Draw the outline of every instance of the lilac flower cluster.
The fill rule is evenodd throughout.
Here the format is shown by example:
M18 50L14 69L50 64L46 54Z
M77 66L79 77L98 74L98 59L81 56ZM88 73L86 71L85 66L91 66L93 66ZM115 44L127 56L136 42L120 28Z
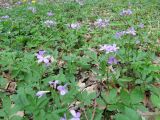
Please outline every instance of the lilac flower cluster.
M50 28L51 27L56 25L56 22L52 20L46 20L44 23L46 26Z
M50 86L59 91L60 95L62 95L62 96L66 94L67 93L68 93L67 85L66 83L63 87L63 85L59 85L59 81L57 80L53 81L50 81L49 84Z
M128 28L130 29L126 29L128 30L124 33L129 34L135 36L136 34L136 32L134 28L132 27Z
M59 81L57 80L53 81L51 81L50 80L49 85L59 91L60 95L62 95L62 96L66 94L67 92L68 94L67 84L63 85L65 86L59 85ZM46 94L47 93L51 91L38 91L36 94L37 97L40 98Z
M49 66L54 60L53 57L52 57L49 55L45 56L46 51L42 50L40 50L40 52L39 50L37 54L36 52L36 56L38 60L38 63L45 63L47 65L45 66Z
M76 23L72 23L67 25L69 28L73 29L77 29L81 27L81 24L77 22Z
M48 12L47 13L48 16L53 16L54 14L50 11Z
M144 24L142 23L141 22L138 26L140 27L138 28L144 28Z
M1 19L8 19L10 17L7 15L3 16L2 15Z
M132 14L132 11L129 9L125 10L124 10L121 12L120 13L121 16L127 16Z
M61 117L60 120L67 120L66 114L64 114L64 117Z
M104 20L100 18L101 19L97 19L94 23L94 25L100 28L103 28L108 26L109 24L109 20L105 19Z
M125 31L118 32L115 34L115 38L118 39L127 34L129 34L133 36L137 35L136 34L136 32L134 28L132 27L131 27Z
M36 13L36 8L32 7L28 7L28 11L29 9L32 13Z
M38 91L36 94L37 97L40 98L46 94L47 93L51 91Z
M101 45L100 47L100 51L105 51L107 54L113 52L115 52L120 48L115 45L117 44L110 45L104 44L106 45Z
M15 3L17 5L21 5L22 3L23 2L19 1Z
M81 113L79 112L74 111L76 110L70 110L70 114L71 113L73 117L72 116L71 120L80 120Z
M113 64L117 64L118 62L118 60L114 57L109 57L108 62L108 64L112 65Z
M116 32L115 37L116 39L120 39L123 35L125 35L126 32L124 31L119 31L121 32Z
M73 117L69 120L80 120L81 113L77 111L76 112L73 108L71 111L70 109L70 112L72 116ZM60 120L67 120L67 118L65 114L64 117L60 118Z

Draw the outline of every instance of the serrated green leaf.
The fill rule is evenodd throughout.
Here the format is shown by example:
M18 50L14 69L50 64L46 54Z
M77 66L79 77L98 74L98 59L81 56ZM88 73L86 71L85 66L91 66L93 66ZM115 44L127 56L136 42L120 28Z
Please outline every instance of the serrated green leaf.
M151 98L151 100L154 106L160 108L160 103L159 100L160 102L160 97L159 96L154 94L155 93L152 93Z
M144 98L144 95L140 88L136 88L132 90L130 94L131 102L132 103L134 104L142 102Z

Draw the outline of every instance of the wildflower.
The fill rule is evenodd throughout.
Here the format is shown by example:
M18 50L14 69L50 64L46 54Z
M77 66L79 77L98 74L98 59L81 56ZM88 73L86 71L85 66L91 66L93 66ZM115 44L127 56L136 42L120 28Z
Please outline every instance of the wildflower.
M118 39L122 37L124 35L125 35L126 32L124 31L120 31L122 32L118 32L115 34L115 38Z
M61 120L67 120L66 115L65 113L63 118L62 116L60 119Z
M118 62L116 58L114 57L110 57L108 60L108 64L117 64Z
M10 17L7 15L0 17L3 19L8 19Z
M29 9L32 13L36 13L36 8L32 7L28 7L28 11Z
M84 1L82 0L76 0L76 2L80 5L84 5Z
M23 2L19 1L15 3L17 5L21 5L22 3Z
M101 28L105 27L109 25L109 20L105 19L104 20L100 18L99 20L98 18L94 24L96 26L100 27Z
M51 20L47 20L44 22L46 26L50 28L51 27L56 25L56 22Z
M76 29L80 28L80 23L76 22L78 23L73 23L68 25L68 27L72 29Z
M51 12L47 12L48 17L49 16L53 16L54 14L50 11Z
M51 91L38 91L36 94L37 97L39 98L43 96L47 93Z
M72 116L71 120L80 120L81 113L79 112L74 111L76 110L70 110L70 114L71 113L73 117Z
M49 59L47 59L47 58L40 55L37 55L38 63L44 62L44 63L48 64L49 63Z
M54 87L56 90L57 84L60 82L57 80L55 81L50 81L49 84L50 85Z
M116 47L116 44L110 45L104 44L106 45L100 46L100 51L103 51L104 50L107 54L111 52L116 52L119 48L120 47Z
M130 34L134 36L136 35L136 32L134 28L132 27L131 27L124 33L129 34Z
M50 64L51 63L55 60L54 59L52 56L48 55L46 56L44 55L46 51L42 50L40 50L37 54L36 52L36 56L38 60L38 63L45 63L48 67Z
M61 85L57 87L57 89L60 93L61 95L65 95L68 91L67 87L66 89L67 84L63 86L61 86Z
M133 12L129 9L125 10L124 9L121 13L120 11L120 15L123 16L131 15L132 13Z
M43 50L39 50L38 53L38 55L44 55L45 52L47 52Z
M144 25L145 24L141 23L138 25L140 28L144 28Z

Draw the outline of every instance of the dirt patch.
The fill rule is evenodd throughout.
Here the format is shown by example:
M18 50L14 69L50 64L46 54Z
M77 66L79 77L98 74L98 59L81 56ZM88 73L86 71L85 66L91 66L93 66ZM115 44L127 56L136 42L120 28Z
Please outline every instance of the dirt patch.
M5 7L9 7L10 5L10 4L9 0L0 0L0 8Z

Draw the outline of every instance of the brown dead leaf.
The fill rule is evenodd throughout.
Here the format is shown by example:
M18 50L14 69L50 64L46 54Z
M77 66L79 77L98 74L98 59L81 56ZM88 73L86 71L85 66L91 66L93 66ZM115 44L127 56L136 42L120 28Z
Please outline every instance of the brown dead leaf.
M12 82L12 81L8 83L5 89L6 89L7 93L8 92L14 93L16 90L16 82Z
M10 81L11 79L11 77L10 72L3 72L2 74L3 78L5 78Z
M61 60L58 60L57 63L58 67L60 68L64 66L66 64L65 61Z
M84 82L83 84L82 81L79 81L77 85L80 89L78 90L82 91L85 87L86 86Z
M160 66L160 57L157 57L153 62L153 64Z
M149 111L154 111L154 108L150 100L151 93L149 92L151 91L146 91L145 94L143 102L144 106L146 106L147 107Z
M97 88L97 85L95 84L93 85L92 85L84 89L85 90L89 93L91 93L96 92Z

